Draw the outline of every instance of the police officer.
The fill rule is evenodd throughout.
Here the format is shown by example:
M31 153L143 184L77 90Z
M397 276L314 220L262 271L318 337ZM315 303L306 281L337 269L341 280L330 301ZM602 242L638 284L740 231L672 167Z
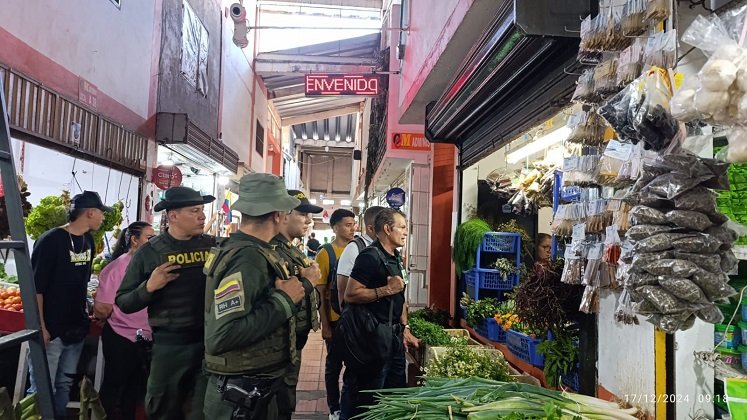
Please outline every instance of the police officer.
M125 313L134 313L147 307L149 321L153 334L152 359L146 394L146 411L150 419L201 419L206 380L202 367L204 352L204 301L205 279L202 268L216 242L215 237L203 235L206 216L203 210L205 204L215 200L213 196L203 196L195 190L185 187L172 187L165 192L164 199L155 206L155 211L165 210L169 225L168 231L156 236L142 246L132 258L115 300L116 305Z
M279 418L278 394L285 386L284 376L300 362L296 348L296 314L305 295L304 287L296 276L291 276L286 263L269 243L278 234L288 212L302 204L297 198L289 196L281 178L268 174L250 174L241 178L239 188L239 198L231 209L242 213L240 228L221 247L213 250L205 267L207 278L205 298L205 356L206 368L211 374L205 395L204 411L208 419L250 419L273 420Z
M311 214L317 214L322 212L323 208L311 204L305 194L298 190L289 190L287 194L300 200L301 204L288 214L285 221L280 227L280 233L270 242L283 259L289 263L291 274L300 278L305 290L305 296L300 305L296 318L296 348L299 356L308 339L311 330L318 330L320 325L318 314L319 301L315 287L317 282L321 279L321 272L317 263L311 260L291 242L295 238L304 237L312 224ZM296 388L298 381L301 363L295 365L285 377L286 387L280 391L278 401L281 413L280 418L290 420L296 404Z

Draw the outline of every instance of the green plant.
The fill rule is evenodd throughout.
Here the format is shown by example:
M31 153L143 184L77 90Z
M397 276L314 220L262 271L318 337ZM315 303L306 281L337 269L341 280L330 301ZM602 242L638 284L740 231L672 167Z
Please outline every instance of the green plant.
M447 332L440 326L434 323L415 317L415 318L409 316L408 321L411 329L411 333L421 341L421 343L430 346L444 346L451 343L451 338Z
M464 343L450 345L444 354L436 358L426 369L425 377L459 378L477 377L508 382L512 380L507 362L499 351L477 347L469 346Z
M408 318L410 321L415 318L421 319L435 324L439 325L444 328L449 328L451 319L452 319L450 313L441 309L433 307L427 307L408 313Z
M567 328L558 328L552 341L548 340L544 341L537 346L537 351L545 356L544 374L548 385L555 387L559 385L561 375L565 375L572 371L578 358L578 347L576 343L577 338L573 332Z
M475 326L485 321L485 319L493 317L495 315L498 308L498 301L494 298L484 298L476 301L467 307L466 320L469 325Z
M123 220L122 214L124 206L122 202L118 202L112 205L112 211L104 213L104 219L100 228L92 233L94 240L96 255L102 252L104 248L104 236L107 232L111 231L120 226Z
M63 191L62 195L58 196L48 196L41 199L38 205L34 207L25 219L25 225L28 235L34 240L38 239L43 233L53 228L61 226L65 224L67 220L67 210L69 206L70 197L68 191Z
M517 267L515 263L508 259L504 258L499 258L493 265L494 268L498 270L507 275L512 274L519 274L521 271L521 267Z
M511 219L511 220L507 222L501 223L495 226L495 230L498 232L505 232L516 233L520 234L521 239L522 253L523 258L531 257L533 254L533 239L523 227L521 227L515 219Z
M458 277L461 277L463 271L470 269L476 264L476 254L482 242L484 234L491 231L491 227L485 220L478 218L472 218L459 225L455 233L453 251L452 255L456 268Z

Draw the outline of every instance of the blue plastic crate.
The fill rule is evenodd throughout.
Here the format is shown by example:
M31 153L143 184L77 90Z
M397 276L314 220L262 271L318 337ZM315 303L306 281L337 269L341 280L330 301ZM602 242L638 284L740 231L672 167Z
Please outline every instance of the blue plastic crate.
M487 318L487 338L492 341L499 342L506 342L506 333L496 321L494 318Z
M475 287L476 281L476 277L477 277L474 269L472 269L463 272L462 276L467 287Z
M567 373L562 376L562 383L569 388L574 391L578 392L580 388L579 368L578 363L573 370Z
M512 330L508 330L506 336L506 340L508 348L515 356L524 361L538 367L544 367L544 356L537 353L537 345L543 341L543 340L530 337L524 334Z
M482 251L486 252L505 253L514 253L520 251L520 234L515 233L497 232L489 232L484 234L482 245Z
M483 320L480 324L474 326L473 328L476 333L483 337L488 338L488 333L487 320Z
M477 283L477 287L481 289L492 290L512 290L517 285L519 280L517 275L513 274L510 274L504 277L504 273L498 270L486 269L476 269L475 272Z

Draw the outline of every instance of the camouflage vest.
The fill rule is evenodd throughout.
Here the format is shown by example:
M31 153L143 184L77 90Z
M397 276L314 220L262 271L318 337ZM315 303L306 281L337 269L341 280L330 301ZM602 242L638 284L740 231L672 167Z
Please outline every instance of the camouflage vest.
M312 330L317 331L320 326L318 314L319 304L319 300L315 289L312 283L306 279L300 277L300 270L311 266L312 261L297 248L288 243L285 238L279 235L273 239L272 244L279 253L289 261L291 274L298 277L303 285L306 293L296 317L296 329L297 335L307 335Z
M213 373L228 375L251 374L260 374L286 366L290 363L294 365L299 363L299 359L296 349L296 332L295 317L291 317L288 323L254 344L217 355L205 354L206 370ZM270 274L270 278L266 279L268 288L274 287L275 276L285 280L291 278L286 264L277 253L254 242L248 241L231 241L225 245L211 250L205 268L207 278L205 296L205 318L213 316L214 306L214 292L221 279L225 277L228 263L242 251L247 248L252 248L264 257L264 261L257 261L258 264L267 264L274 270ZM235 334L242 334L239 330Z
M176 271L179 275L178 279L170 283L155 295L148 308L149 320L151 327L169 330L202 329L204 324L203 311L205 275L203 273L203 267L208 257L210 249L216 245L215 237L204 235L191 241L189 248L182 247L174 248L162 234L151 239L148 244L157 255L153 264L154 268L168 261L177 263L182 267Z

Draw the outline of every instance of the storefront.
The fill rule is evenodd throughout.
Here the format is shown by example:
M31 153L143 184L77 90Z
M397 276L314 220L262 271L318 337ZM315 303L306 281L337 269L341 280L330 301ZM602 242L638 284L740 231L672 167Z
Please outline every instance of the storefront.
M698 182L676 172L701 168L728 139L739 149L741 131L723 131L738 122L734 114L713 117L705 102L693 105L693 92L707 90L710 80L697 76L705 61L696 53L687 58L676 44L682 32L692 45L703 44L703 32L688 38L686 31L702 8L678 8L676 2L616 3L601 1L580 25L581 40L554 39L552 28L542 40L512 26L524 19L519 9L501 14L471 52L439 100L428 107L425 129L430 141L454 143L459 147L457 206L460 224L476 215L486 220L486 230L501 230L506 221L515 220L525 236L534 241L543 233L553 235L553 251L566 262L556 281L580 287L584 317L579 353L580 370L567 375L576 380L571 388L607 399L625 400L659 418L722 417L724 378L742 378L745 374L735 367L737 354L732 316L739 307L741 284L739 271L731 271L742 251L734 233L721 238L721 267L709 266L718 280L703 285L701 276L680 274L679 286L696 284L705 294L696 306L682 304L681 293L669 280L641 284L634 273L657 268L637 266L648 251L677 265L695 264L700 271L706 263L688 255L668 232L654 252L636 231L658 223L629 213L638 204L637 212L661 211L668 218L660 223L680 235L711 236L698 233L706 227L721 232L740 220L738 184L725 193L726 169L713 170L708 181ZM453 290L457 302L466 289L471 296L502 298L510 288L488 286L490 270L506 273L513 269L499 266L494 258L485 266L459 273ZM714 205L699 208L704 224L690 231L677 222L678 212L694 210L675 198L698 185L717 190L718 201L709 192L697 199ZM509 339L507 344L495 344L511 361L545 382L549 370L518 356ZM668 180L641 168L641 162L654 162L672 172ZM720 10L732 27L743 28L744 14L724 14L728 7ZM580 23L561 19L559 25L566 33L577 32ZM657 181L667 185L668 193L650 202ZM666 309L651 302L660 296L674 297ZM454 245L457 258L465 245L458 229ZM482 340L488 332L483 325L472 325L472 332ZM661 164L669 159L682 159L687 165ZM666 111L654 122L655 105ZM607 29L620 24L627 36ZM478 254L485 258L485 243L481 237ZM730 175L741 171L741 165L731 164ZM733 152L731 162L742 162L739 152ZM632 395L658 396L630 401ZM726 134L711 135L711 125ZM523 24L518 27L536 29L542 25ZM464 318L463 305L453 311ZM608 271L606 281L597 265ZM708 362L718 354L723 362ZM541 56L529 56L530 52L545 51ZM662 122L670 124L669 131L663 132ZM722 82L727 88L734 79ZM740 39L732 34L731 44ZM730 95L740 95L734 87Z

